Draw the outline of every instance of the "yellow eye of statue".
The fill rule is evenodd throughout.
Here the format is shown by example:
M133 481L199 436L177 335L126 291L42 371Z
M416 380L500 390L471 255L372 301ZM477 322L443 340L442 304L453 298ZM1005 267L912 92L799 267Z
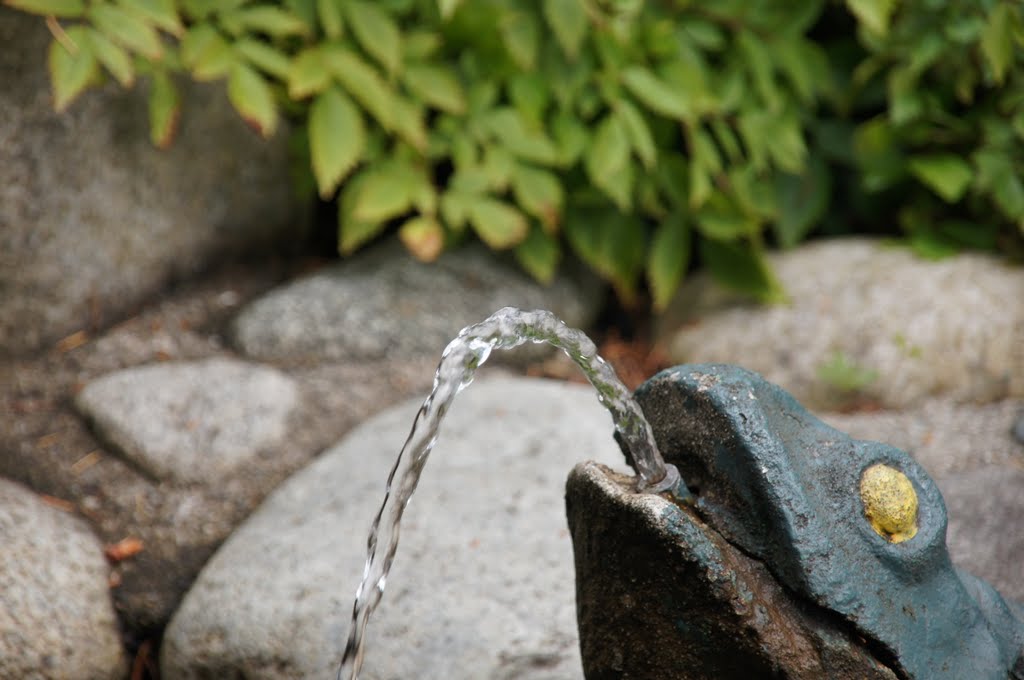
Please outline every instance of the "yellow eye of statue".
M898 543L911 539L917 532L918 498L911 482L905 474L890 466L883 464L876 464L864 470L860 483L860 493L865 515L874 530L892 543Z

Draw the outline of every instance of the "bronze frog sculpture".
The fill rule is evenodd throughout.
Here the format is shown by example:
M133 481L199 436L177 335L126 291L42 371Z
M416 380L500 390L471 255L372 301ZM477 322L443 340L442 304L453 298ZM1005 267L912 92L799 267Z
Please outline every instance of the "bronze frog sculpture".
M1024 680L1024 606L1003 599L990 585L952 566L945 540L947 520L945 504L933 480L907 453L882 443L855 440L818 420L782 389L747 370L731 365L685 365L661 372L636 391L666 461L675 465L694 494L658 497L632 493L626 479L590 462L576 467L567 484L567 508L576 557L578 619L586 678L739 678L762 677Z

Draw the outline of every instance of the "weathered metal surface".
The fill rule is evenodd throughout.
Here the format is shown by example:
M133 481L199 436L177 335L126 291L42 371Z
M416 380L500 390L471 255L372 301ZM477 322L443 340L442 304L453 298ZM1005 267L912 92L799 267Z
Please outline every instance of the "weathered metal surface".
M656 375L636 393L667 461L676 465L697 499L692 509L680 508L663 499L621 501L598 528L586 528L602 494L612 495L612 488L577 470L570 479L566 501L576 550L581 641L588 677L655 677L639 671L614 673L608 663L587 664L609 633L599 620L604 607L622 619L620 600L632 589L662 593L666 602L689 600L692 612L646 603L634 624L679 620L708 633L706 643L691 635L660 636L669 646L647 645L651 659L682 654L693 672L658 677L726 677L720 667L722 654L745 669L744 644L754 651L749 671L767 677L831 677L797 672L765 635L795 625L812 650L826 636L853 658L851 642L884 672L886 667L899 678L1024 679L1024 617L1018 604L1004 602L989 585L953 569L945 544L946 509L938 489L923 469L904 452L880 443L855 440L819 421L785 392L751 372L729 365L680 366ZM735 623L741 594L769 625L753 616ZM864 473L880 464L891 470L880 481ZM610 568L623 580L621 589L599 572ZM834 626L827 636L800 617ZM652 515L649 503L663 502L662 514ZM768 582L774 583L778 594L767 598ZM748 560L747 575L735 565ZM644 579L656 579L656 590Z

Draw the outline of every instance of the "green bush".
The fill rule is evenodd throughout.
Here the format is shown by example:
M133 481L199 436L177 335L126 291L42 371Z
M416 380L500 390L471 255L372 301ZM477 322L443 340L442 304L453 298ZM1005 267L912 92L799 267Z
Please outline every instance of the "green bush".
M391 226L415 255L428 261L471 230L493 249L513 249L522 266L542 281L551 279L566 246L613 285L623 301L632 301L644 280L657 309L668 303L695 254L724 283L768 301L784 296L763 257L767 245L794 246L815 229L828 233L868 232L896 219L919 251L938 255L956 247L998 248L1024 231L1024 105L1021 69L1024 18L1021 6L1007 0L927 1L902 5L893 0L713 2L617 0L309 0L251 3L244 0L4 0L13 7L46 15L55 39L48 58L58 110L107 74L128 87L139 73L149 76L152 139L159 147L171 142L180 107L173 74L185 71L198 81L226 79L229 98L245 119L265 136L273 133L281 112L293 117L321 197L338 199L340 251L348 254Z

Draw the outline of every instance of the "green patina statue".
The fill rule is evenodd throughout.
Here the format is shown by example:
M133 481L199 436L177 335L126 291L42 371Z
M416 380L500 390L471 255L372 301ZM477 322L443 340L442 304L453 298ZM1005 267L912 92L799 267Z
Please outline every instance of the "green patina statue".
M672 368L648 380L636 393L667 463L675 464L694 495L686 499L632 493L627 480L591 462L575 468L567 486L567 507L576 556L578 617L586 678L859 678L1024 680L1024 606L1004 600L990 585L953 567L946 546L946 508L936 484L908 454L886 444L855 440L819 421L783 390L736 365L694 365Z

